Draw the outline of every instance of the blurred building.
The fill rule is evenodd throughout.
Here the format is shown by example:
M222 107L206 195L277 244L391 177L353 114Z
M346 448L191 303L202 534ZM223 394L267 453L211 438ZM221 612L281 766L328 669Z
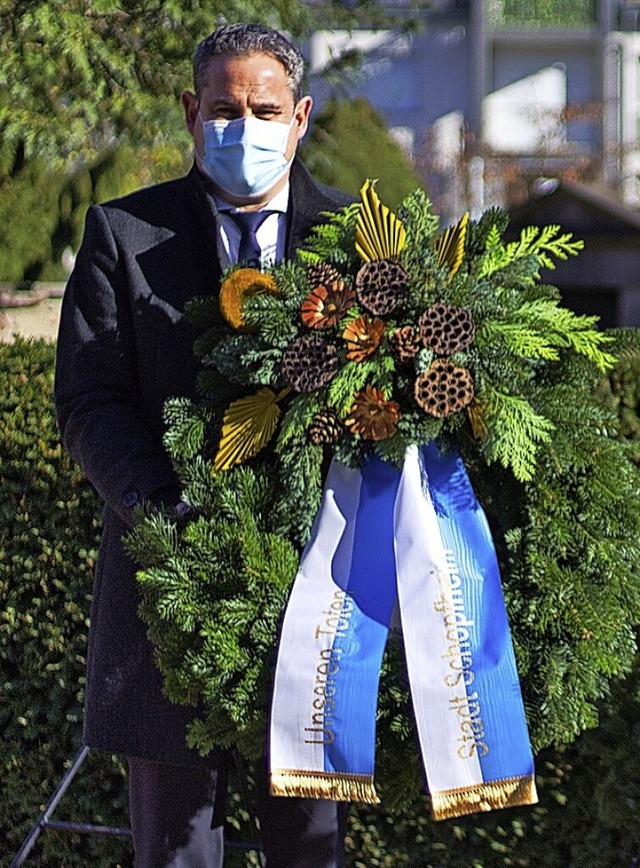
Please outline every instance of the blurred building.
M452 215L463 207L482 208L488 203L526 197L523 180L562 175L603 185L632 207L640 207L640 0L436 0L421 14L417 32L407 35L392 31L319 31L308 42L312 92L320 105L333 91L330 66L356 51L364 60L350 81L340 77L340 88L355 96L364 96L383 114L390 127L445 198ZM444 182L464 161L467 176L457 175L458 190ZM403 2L388 3L401 12Z
M457 219L465 209L475 216L494 204L508 207L516 218L558 223L581 238L588 232L587 253L552 274L563 282L574 307L601 314L608 324L640 325L632 298L640 294L636 248L640 249L640 80L640 0L433 0L414 33L395 31L317 32L307 46L311 72L311 91L319 105L333 93L332 64L341 65L351 52L361 53L363 62L346 86L341 76L341 91L367 98L382 115L421 171L427 189L445 223ZM398 0L391 5L401 14L406 5ZM565 273L565 269L585 271L582 276Z
M584 249L575 257L559 262L553 271L547 271L542 277L560 289L563 304L578 314L598 315L602 327L626 326L640 328L640 211L626 207L613 197L582 183L569 181L554 181L546 179L535 184L526 202L510 209L509 237L515 238L527 226L559 225L584 241Z

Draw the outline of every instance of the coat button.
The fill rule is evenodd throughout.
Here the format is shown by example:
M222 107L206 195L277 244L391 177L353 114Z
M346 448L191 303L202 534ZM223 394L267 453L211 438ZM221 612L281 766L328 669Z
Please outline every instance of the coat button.
M137 504L139 499L137 491L128 491L123 495L122 500L123 505L129 508L133 507Z

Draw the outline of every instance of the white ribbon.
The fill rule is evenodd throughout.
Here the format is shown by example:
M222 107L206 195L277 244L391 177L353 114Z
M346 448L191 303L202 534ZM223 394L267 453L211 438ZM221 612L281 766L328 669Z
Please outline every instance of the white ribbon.
M374 783L375 710L380 666L396 597L399 605L412 698L433 813L438 818L535 801L534 770L495 553L488 527L457 452L441 454L435 446L408 449L402 472L374 458L359 471L332 463L311 538L305 549L283 623L273 695L270 742L272 793L376 802Z

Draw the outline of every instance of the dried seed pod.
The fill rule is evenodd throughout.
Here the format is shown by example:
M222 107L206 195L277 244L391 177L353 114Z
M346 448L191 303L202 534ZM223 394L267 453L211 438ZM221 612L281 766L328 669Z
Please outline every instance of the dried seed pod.
M436 354L446 356L465 349L472 343L475 335L475 326L471 315L465 308L449 305L442 302L438 302L425 310L417 322L425 344L433 349Z
M474 395L473 381L470 372L466 369L455 365L448 359L438 359L416 379L414 386L414 396L417 403L427 414L440 418L445 418L461 410L470 403Z
M397 261L390 259L382 259L365 263L359 270L356 276L356 295L359 302L367 311L378 316L384 316L392 312L403 301L408 289L409 277L406 271Z
M298 392L310 392L323 387L333 378L338 369L339 361L336 347L317 334L308 334L296 339L283 353L281 364L281 372L286 383Z

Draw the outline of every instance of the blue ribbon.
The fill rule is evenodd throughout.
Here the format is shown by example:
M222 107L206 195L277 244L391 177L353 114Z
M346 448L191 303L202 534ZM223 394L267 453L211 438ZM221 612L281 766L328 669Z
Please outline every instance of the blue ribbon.
M484 781L494 781L513 774L515 768L519 774L533 773L533 762L518 676L496 553L486 516L476 497L463 462L457 450L442 452L433 443L421 449L430 494L437 516L445 547L452 551L458 570L466 613L471 615L475 626L468 628L470 653L474 662L474 682L466 687L468 696L479 695L484 730L490 749L486 755L479 753Z
M400 475L395 467L374 457L363 466L360 493L352 542L344 538L334 557L332 573L337 583L347 594L343 613L349 606L348 629L339 632L332 645L340 666L336 676L336 691L341 697L336 709L336 738L325 750L325 770L338 772L346 769L357 774L373 774L375 742L375 724L380 667L387 639L390 620L397 597L393 529L393 511ZM340 492L336 492L336 503L340 507Z

